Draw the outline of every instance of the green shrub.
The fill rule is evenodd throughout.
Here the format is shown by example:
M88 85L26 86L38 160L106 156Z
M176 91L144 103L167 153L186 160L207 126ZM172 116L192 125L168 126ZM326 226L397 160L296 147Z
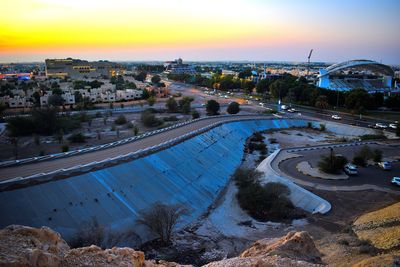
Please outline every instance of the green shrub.
M269 140L270 144L274 144L278 142L277 141L275 138L270 138Z
M325 131L326 130L326 126L327 125L323 124L318 125L320 126L320 131Z
M307 128L314 128L312 126L312 122L307 122Z
M383 134L367 134L365 135L360 136L360 139L363 140L383 140L388 138Z
M151 111L145 110L147 111L143 111L141 115L141 120L144 125L148 127L156 127L163 123L157 118L155 116Z
M200 118L200 114L197 110L193 110L192 113L192 119L195 119Z
M82 143L86 142L86 136L85 136L81 133L75 133L68 137L68 140L72 143Z
M354 164L358 166L366 166L366 161L364 157L360 156L354 156L353 161L352 160L353 164Z
M253 134L250 139L251 142L262 142L264 140L264 136L259 132L257 132Z
M120 115L115 119L114 123L118 125L122 125L126 123L127 123L126 117L125 116L121 114L122 115Z
M174 121L178 121L179 119L175 116L171 116L167 117L163 118L163 119L165 122Z
M375 149L373 153L373 161L377 163L377 162L381 162L382 160L383 152L381 150L377 149Z
M290 194L290 191L287 186L279 183L269 183L265 185L261 185L259 180L261 175L259 171L244 169L237 169L234 174L234 180L238 188L237 198L241 208L254 218L261 221L276 221L301 217L303 213L296 210L289 198Z

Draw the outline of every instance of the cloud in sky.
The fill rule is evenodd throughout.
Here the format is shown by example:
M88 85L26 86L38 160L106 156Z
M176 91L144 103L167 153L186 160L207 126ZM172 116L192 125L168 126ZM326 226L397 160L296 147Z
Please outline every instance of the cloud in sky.
M315 60L339 61L352 58L366 58L378 60L388 63L400 63L400 55L397 51L400 46L400 35L396 34L399 26L400 0L337 0L333 1L311 0L304 1L292 0L168 0L64 0L2 0L2 15L0 19L0 61L42 60L47 57L58 57L77 56L90 59L135 60L162 60L180 56L191 60L304 60L309 49L315 48Z

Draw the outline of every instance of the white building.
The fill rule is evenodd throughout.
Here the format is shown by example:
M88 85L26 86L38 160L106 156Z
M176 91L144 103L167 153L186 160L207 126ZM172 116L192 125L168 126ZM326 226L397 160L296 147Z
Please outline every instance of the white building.
M143 93L143 91L141 90L131 89L128 89L124 90L117 90L116 93L116 99L119 100L130 100L139 99L142 97Z
M111 92L102 92L100 95L102 103L103 102L114 102L116 101L116 97L115 93Z
M26 97L16 96L12 97L14 98L8 98L8 104L10 108L21 108L28 107L32 105L32 103L26 100Z
M75 95L71 93L67 92L69 93L65 93L61 95L64 100L64 104L70 105L71 104L75 104Z

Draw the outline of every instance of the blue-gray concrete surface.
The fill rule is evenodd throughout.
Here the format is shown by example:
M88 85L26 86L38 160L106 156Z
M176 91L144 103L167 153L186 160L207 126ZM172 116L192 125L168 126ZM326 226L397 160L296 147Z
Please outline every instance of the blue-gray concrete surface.
M86 222L95 216L100 224L116 229L134 225L139 211L148 208L157 201L169 204L182 204L190 212L182 220L181 226L188 224L205 212L229 180L231 175L240 164L246 139L254 132L274 128L285 128L293 126L306 126L307 122L300 120L274 120L247 121L227 123L168 149L136 160L62 180L57 180L42 184L0 193L0 228L12 224L20 224L38 227L46 225L59 232L66 237L70 236Z

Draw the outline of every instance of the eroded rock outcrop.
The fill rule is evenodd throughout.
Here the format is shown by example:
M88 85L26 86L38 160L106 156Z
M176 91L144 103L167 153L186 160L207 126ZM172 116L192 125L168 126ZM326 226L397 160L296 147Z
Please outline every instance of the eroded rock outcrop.
M94 245L86 247L71 249L58 233L46 227L36 228L22 226L12 225L0 231L0 266L47 266L56 267L61 266L65 267L88 266L110 267L112 266L135 267L175 267L184 266L171 262L162 262L146 261L143 252L135 250L131 248L113 248L104 250ZM210 263L206 266L211 267L228 266L257 266L261 267L286 266L294 266L305 267L320 266L321 261L319 252L316 248L312 239L306 232L291 232L285 237L278 239L266 239L258 241L238 257Z
M238 257L216 262L209 263L206 267L221 267L226 266L230 267L237 266L279 267L284 266L296 266L301 267L310 266L322 266L321 255L317 249L310 235L306 232L290 232L284 237L277 239L263 239L256 242L249 248L246 250Z

